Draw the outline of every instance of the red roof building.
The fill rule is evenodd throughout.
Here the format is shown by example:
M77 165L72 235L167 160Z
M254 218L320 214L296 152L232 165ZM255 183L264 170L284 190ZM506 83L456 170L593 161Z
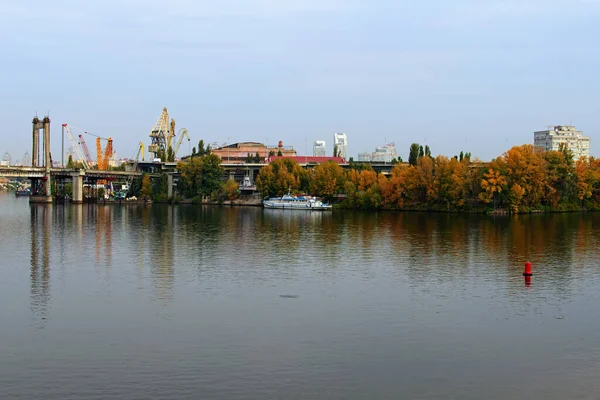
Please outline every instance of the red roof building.
M300 164L320 164L325 163L329 161L333 161L339 164L346 164L345 159L341 157L325 156L273 156L269 157L269 163L277 159L291 159L295 161Z

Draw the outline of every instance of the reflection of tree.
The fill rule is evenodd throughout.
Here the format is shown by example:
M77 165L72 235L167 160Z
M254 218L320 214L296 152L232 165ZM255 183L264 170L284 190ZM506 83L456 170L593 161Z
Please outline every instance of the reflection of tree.
M149 235L149 254L152 277L154 278L157 298L161 300L170 300L173 296L174 272L174 236L175 232L174 221L174 211L173 207L161 206L153 206L150 208L152 216L148 231Z
M108 268L112 265L112 225L114 222L113 214L114 208L113 206L104 206L99 205L90 207L95 213L95 226L96 230L95 237L95 260L97 265L105 265L107 269L106 272L108 276L109 272ZM100 257L103 253L104 257Z
M50 226L51 224L50 211L51 206L43 205L31 205L30 211L31 211L30 229L31 233L31 260L30 283L30 298L32 311L44 320L47 316L49 303L51 294L50 287Z

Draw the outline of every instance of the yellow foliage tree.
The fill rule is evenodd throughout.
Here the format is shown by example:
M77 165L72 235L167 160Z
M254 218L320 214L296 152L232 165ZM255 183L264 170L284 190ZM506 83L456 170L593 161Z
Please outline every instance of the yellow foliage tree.
M494 201L494 209L495 207L495 198L497 193L501 193L503 188L507 183L506 179L502 176L498 170L493 169L489 168L487 172L485 172L483 178L481 182L481 186L482 192L479 193L479 197L485 204L489 204L490 202Z
M322 197L327 200L333 200L338 194L344 190L345 177L343 169L334 161L329 161L315 167L311 173L310 188L312 194Z

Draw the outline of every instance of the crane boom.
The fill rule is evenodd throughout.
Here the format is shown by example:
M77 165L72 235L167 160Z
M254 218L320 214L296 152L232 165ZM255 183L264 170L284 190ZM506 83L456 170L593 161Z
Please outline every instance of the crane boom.
M175 120L173 119L171 119L170 127L168 136L167 141L167 145L166 150L168 150L170 148L172 148L172 140L175 136Z
M112 138L108 138L107 140L107 144L104 153L103 166L105 170L108 170L109 166L110 158L112 157L113 153L113 142Z
M69 125L67 124L62 124L62 126L67 136L71 142L76 153L78 157L81 161L84 168L85 169L89 169L89 166L83 154L82 153L81 149L73 134Z
M80 144L83 150L87 162L90 166L93 162L86 143L82 134L79 134Z
M103 164L102 149L101 142L100 138L96 138L96 143L97 163L97 169L99 170L103 170Z
M166 153L167 149L167 145L169 134L169 117L168 112L166 107L164 107L157 121L151 131L149 137L150 135L152 144L148 146L148 151L156 154L162 151Z
M145 159L144 146L143 142L140 141L134 157L133 159L134 161L132 166L132 170L133 172L137 171L137 166L139 161L140 151L142 156L142 160L144 160ZM127 179L128 191L131 191L134 177L131 174Z
M190 137L186 128L182 128L179 132L179 137L173 149L173 153L176 157L177 155L177 153L182 143L184 137L187 137L188 142L190 141Z

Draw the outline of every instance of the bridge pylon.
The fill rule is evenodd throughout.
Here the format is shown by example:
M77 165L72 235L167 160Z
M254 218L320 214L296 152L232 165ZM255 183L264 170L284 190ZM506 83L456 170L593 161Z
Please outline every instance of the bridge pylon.
M32 136L33 141L32 148L32 167L44 167L45 173L43 177L31 177L31 190L30 203L52 203L51 182L51 177L50 170L52 165L50 147L50 119L48 115L41 120L36 116L32 122L33 127ZM40 129L43 133L42 141L40 149ZM39 153L42 149L42 154Z

